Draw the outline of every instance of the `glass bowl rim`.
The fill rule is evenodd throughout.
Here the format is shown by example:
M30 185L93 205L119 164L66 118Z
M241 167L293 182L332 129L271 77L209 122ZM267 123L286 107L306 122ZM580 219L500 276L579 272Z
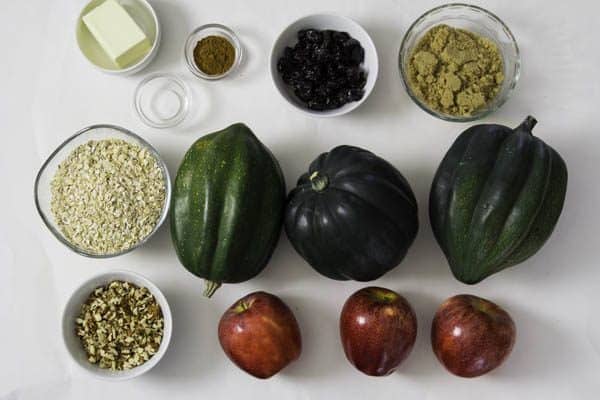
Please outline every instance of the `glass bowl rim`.
M189 111L191 100L191 92L188 86L184 81L174 74L166 72L156 72L150 74L140 81L136 87L134 94L134 107L140 119L149 127L160 129L164 129L176 126L185 120ZM184 101L177 113L172 117L161 123L156 122L147 116L141 104L141 97L142 89L150 82L159 78L167 79L176 84L182 89L184 96Z
M214 81L222 79L228 76L238 69L241 64L244 54L243 46L239 38L232 29L224 25L217 23L208 23L200 26L193 30L188 36L185 42L184 53L184 57L189 70L195 76L208 81ZM230 69L220 75L209 75L203 72L197 67L193 61L193 55L190 54L189 49L191 43L199 33L210 29L221 30L235 49L236 53L234 62Z
M520 78L521 62L520 50L517 42L512 32L504 22L495 14L479 6L470 4L457 2L441 5L428 10L416 19L408 28L402 40L399 53L399 67L403 85L411 100L424 111L433 116L440 119L451 122L470 122L482 119L499 109L510 97ZM431 14L450 8L464 8L472 11L476 11L486 15L499 24L510 39L511 44L514 48L516 56L514 61L515 65L515 70L511 77L512 82L504 94L493 107L488 107L478 113L468 116L454 116L436 111L430 108L419 99L413 92L408 83L403 62L403 53L408 50L408 36L414 31L415 27Z
M46 159L37 173L34 185L34 198L37 211L47 229L64 245L69 249L75 253L89 258L100 259L112 258L126 254L136 249L146 243L159 229L166 219L170 208L171 198L171 180L167 165L156 149L147 141L140 136L125 128L111 124L94 124L81 129L61 143ZM136 140L151 153L159 165L163 173L165 188L165 202L160 216L151 232L140 241L129 248L113 253L102 254L92 253L80 248L69 242L63 234L55 229L42 209L38 195L41 177L57 154L75 139L97 129L104 129L104 128L116 130Z

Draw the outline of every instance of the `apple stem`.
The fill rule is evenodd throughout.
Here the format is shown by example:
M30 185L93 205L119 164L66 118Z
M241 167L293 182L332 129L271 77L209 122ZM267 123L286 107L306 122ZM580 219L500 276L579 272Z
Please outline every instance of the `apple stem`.
M235 311L238 313L242 313L246 311L250 308L249 304L244 301L240 301L235 308Z
M395 293L391 291L383 289L375 288L368 288L370 294L372 298L380 302L387 303L391 303L397 299L398 295Z
M206 280L206 285L204 293L204 296L211 298L212 296L221 285L222 284L217 282Z

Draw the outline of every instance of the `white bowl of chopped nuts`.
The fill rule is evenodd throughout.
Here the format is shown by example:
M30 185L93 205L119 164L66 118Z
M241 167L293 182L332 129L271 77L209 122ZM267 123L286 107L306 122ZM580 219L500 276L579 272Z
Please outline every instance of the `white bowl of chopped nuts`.
M158 287L146 278L136 273L123 270L118 270L97 275L86 281L77 288L68 301L63 314L62 323L63 339L69 353L77 365L90 374L101 379L113 381L127 380L143 374L155 366L165 354L170 341L172 330L172 318L170 309L166 299Z

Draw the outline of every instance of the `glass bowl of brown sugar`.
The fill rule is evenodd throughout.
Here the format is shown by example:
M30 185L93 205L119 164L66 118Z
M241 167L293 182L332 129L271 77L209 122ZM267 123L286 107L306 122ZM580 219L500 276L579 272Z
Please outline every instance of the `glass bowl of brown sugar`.
M243 55L243 49L240 41L236 34L229 28L220 24L208 24L199 27L190 33L186 42L184 52L185 59L189 69L195 76L207 80L217 80L222 79L232 74L240 66Z
M521 66L520 53L515 38L504 22L491 12L476 6L456 3L440 6L428 11L416 20L407 31L402 42L399 57L399 67L405 89L412 100L422 109L433 116L447 121L466 122L480 119L494 112L506 102L512 93L519 79Z

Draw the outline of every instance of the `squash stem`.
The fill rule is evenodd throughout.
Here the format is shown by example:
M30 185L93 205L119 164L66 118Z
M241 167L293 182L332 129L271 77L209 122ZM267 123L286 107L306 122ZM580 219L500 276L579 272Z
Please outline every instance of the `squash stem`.
M204 296L211 298L212 296L221 285L221 283L219 283L212 281L206 280L206 285L204 293Z
M327 176L325 175L320 175L318 171L314 171L310 176L310 180L312 188L317 192L321 192L327 188L329 184L329 180Z
M532 130L538 122L533 116L530 115L526 117L526 118L519 126L516 130L521 130L526 132L530 134L532 134Z

